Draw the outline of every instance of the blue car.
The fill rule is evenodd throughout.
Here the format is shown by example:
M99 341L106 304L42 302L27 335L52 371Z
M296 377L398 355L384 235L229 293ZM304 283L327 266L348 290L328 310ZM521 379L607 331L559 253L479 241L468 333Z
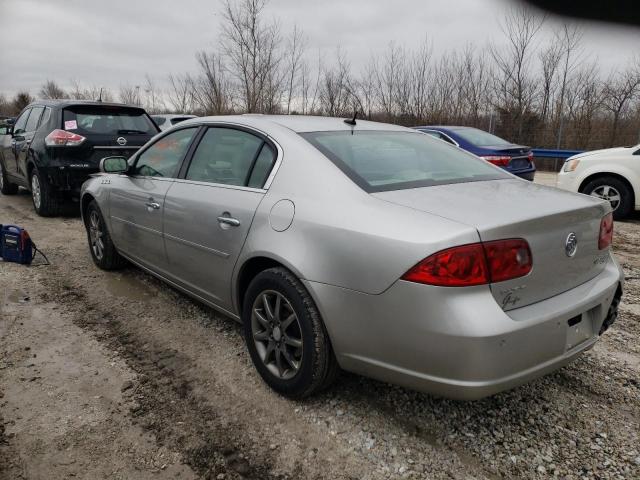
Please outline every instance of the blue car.
M476 128L460 126L421 126L413 128L457 146L486 160L491 163L500 167L513 174L525 179L533 181L536 169L533 160L533 153L530 147L514 144L492 134Z

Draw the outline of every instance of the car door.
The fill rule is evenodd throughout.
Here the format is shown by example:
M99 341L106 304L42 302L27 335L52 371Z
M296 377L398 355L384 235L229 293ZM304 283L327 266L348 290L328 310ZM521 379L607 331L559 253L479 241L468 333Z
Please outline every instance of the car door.
M4 160L6 170L9 176L17 177L17 171L18 159L24 149L28 149L27 131L26 130L28 120L32 109L28 108L22 112L14 124L12 137L8 148L4 152Z
M195 294L229 311L234 311L231 295L231 279L234 267L251 225L255 212L265 193L263 186L276 160L276 149L266 138L255 132L220 126L207 128L180 178L174 182L166 196L164 226L167 254L174 281Z
M199 127L192 127L178 130L162 137L132 158L131 170L126 174L110 176L109 213L109 219L113 241L120 251L135 261L161 274L166 274L167 261L163 238L163 215L165 211L165 196L176 176L183 160Z

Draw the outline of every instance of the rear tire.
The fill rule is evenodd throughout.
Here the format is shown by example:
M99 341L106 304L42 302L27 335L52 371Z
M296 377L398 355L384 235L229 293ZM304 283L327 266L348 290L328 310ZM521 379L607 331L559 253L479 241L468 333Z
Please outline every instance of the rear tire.
M60 193L55 190L46 177L39 172L37 168L34 168L30 177L30 183L32 198L34 209L38 215L45 217L50 217L58 215L60 210L61 200Z
M125 267L127 262L117 251L111 239L99 207L96 201L92 200L88 205L85 217L85 225L90 252L94 263L100 268L104 270L116 270Z
M318 311L310 295L298 279L290 272L283 268L271 268L258 274L249 285L244 300L242 317L245 341L254 365L265 382L275 391L290 398L304 398L319 392L333 383L339 372L339 368L327 333Z
M610 176L602 176L595 179L586 184L582 191L582 193L610 201L613 211L613 216L615 220L620 220L629 216L634 208L633 192L626 183L618 178Z
M0 192L5 195L13 195L18 193L18 185L12 184L8 179L4 166L0 160Z

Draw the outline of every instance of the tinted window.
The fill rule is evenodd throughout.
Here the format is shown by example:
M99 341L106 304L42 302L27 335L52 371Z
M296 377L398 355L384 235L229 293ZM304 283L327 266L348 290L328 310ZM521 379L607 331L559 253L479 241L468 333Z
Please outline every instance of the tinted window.
M40 120L38 127L45 125L49 122L51 115L51 110L49 107L45 107L44 112Z
M189 128L176 131L163 137L157 141L140 155L137 160L134 173L140 175L156 177L166 177L170 178L174 177L195 133L198 128Z
M27 122L25 129L26 132L34 132L37 128L40 117L44 108L37 106L32 108L31 113Z
M247 132L226 128L209 128L203 137L194 154L186 176L187 179L208 182L241 186L245 186L248 180L249 172L263 142L261 138Z
M455 133L471 144L478 146L491 146L508 145L512 143L487 132L473 128L466 128L464 129L455 130Z
M14 127L14 133L17 134L25 132L25 128L31 109L29 109L24 111L16 121Z
M314 132L301 134L328 157L352 179L366 191L380 191L485 180L510 178L508 174L478 158L446 143L416 132L354 131L338 131L334 132Z
M257 158L249 179L247 186L254 188L261 188L263 187L270 172L275 162L276 155L271 146L265 143L262 148Z
M151 118L153 119L155 123L159 126L163 125L166 121L167 120L165 117L161 117L153 116Z
M64 129L84 134L132 135L140 134L149 135L154 135L158 132L157 128L143 110L133 108L104 106L75 106L64 109Z

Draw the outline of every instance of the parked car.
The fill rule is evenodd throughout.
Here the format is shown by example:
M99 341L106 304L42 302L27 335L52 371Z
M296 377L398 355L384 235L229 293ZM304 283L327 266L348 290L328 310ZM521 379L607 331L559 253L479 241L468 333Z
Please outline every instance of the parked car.
M158 115L152 115L151 117L159 128L164 131L183 121L193 118L195 118L195 115L183 114L162 114Z
M414 128L422 132L429 134L446 142L455 145L480 157L491 163L500 167L513 174L525 179L533 181L536 169L533 159L533 153L530 147L515 144L482 130L476 128L460 126L422 126Z
M562 366L590 347L615 319L624 276L609 250L614 229L608 202L522 181L471 154L409 128L371 122L300 116L246 116L198 118L184 122L149 142L128 160L118 156L102 159L103 174L94 176L82 186L81 209L94 264L105 270L120 268L128 260L177 288L243 323L248 350L259 374L274 390L292 397L305 397L326 387L342 369L448 397L474 399L510 388Z
M640 144L632 147L622 147L585 152L571 157L566 160L557 178L557 187L566 190L583 193L609 201L613 210L614 219L623 219L627 217L635 210L640 209Z
M108 155L130 156L160 131L142 108L119 104L71 100L47 100L33 103L24 109L9 130L11 141L2 143L0 150L0 190L4 195L16 194L19 185L31 191L35 210L41 216L52 216L57 214L65 198L78 197L81 185L93 173L99 171L99 160Z

